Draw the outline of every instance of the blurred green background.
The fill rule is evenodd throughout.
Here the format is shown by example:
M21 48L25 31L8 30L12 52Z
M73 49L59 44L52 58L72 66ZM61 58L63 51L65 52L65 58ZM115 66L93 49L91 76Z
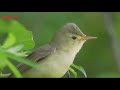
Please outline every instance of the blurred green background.
M53 34L57 31L64 25L67 23L72 22L77 24L86 35L89 35L98 37L98 39L94 40L87 41L84 45L80 52L77 55L74 62L75 64L83 66L86 72L88 77L120 77L120 55L119 57L120 51L120 43L119 45L120 39L120 15L119 11L118 13L98 12L0 12L0 17L3 16L18 16L18 18L17 20L25 26L29 30L33 32L35 44L35 49L47 43L52 38ZM1 42L3 38L1 36L0 38Z

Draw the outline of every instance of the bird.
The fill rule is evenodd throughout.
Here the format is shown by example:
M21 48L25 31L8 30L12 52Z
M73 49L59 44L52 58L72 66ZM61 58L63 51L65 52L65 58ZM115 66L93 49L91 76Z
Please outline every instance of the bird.
M86 41L91 39L95 39L98 37L89 36L85 35L78 26L74 23L66 23L63 27L59 28L61 29L55 33L50 41L46 44L35 50L25 58L29 58L28 59L39 64L36 68L33 68L27 65L22 63L17 66L18 69L22 74L24 78L60 78L64 76L65 74L69 69L69 68L73 63L78 52L79 52ZM13 77L13 75L9 75L12 77Z

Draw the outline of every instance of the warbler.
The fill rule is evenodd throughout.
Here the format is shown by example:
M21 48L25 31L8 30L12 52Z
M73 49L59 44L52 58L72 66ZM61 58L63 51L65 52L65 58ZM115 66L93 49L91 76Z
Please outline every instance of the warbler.
M88 40L92 39L96 39L98 37L86 36L75 23L67 23L57 32L56 32L51 40L51 41L39 48L35 50L29 55L26 57L29 59L33 61L33 62L37 62L39 65L35 68L30 67L25 64L19 64L17 67L25 78L60 78L64 76L65 74L69 69L69 68L73 62L75 58L75 57L82 47L84 43Z

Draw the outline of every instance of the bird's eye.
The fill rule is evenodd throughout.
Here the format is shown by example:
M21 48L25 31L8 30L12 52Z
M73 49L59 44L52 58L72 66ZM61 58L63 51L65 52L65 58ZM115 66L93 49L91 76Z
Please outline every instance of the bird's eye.
M76 36L72 36L72 39L76 40L74 39L78 38Z

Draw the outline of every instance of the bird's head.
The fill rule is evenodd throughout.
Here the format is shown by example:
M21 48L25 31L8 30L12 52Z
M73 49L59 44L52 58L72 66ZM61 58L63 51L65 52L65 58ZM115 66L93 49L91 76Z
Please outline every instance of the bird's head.
M72 49L79 47L79 49L83 46L84 42L91 39L96 39L96 37L88 36L85 35L76 24L72 23L67 23L67 24L63 26L60 30L60 31L57 32L53 38L52 41L57 47L60 47L60 49L69 49L67 50Z

